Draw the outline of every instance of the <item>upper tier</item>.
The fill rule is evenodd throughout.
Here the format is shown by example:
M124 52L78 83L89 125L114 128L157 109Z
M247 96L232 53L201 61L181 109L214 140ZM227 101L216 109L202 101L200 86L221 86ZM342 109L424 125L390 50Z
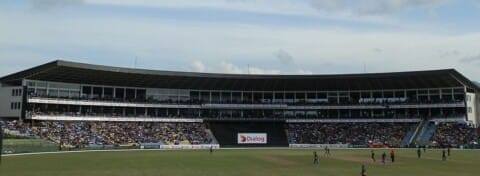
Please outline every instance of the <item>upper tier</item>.
M442 87L467 87L467 91L474 92L480 90L478 86L454 69L402 72L380 73L350 74L326 75L271 75L237 74L201 73L189 72L163 71L115 67L72 62L59 60L44 64L0 78L1 84L21 85L22 79L87 84L135 87L182 89L213 90L264 91L294 91L299 90L326 91L359 90L400 89L414 89Z

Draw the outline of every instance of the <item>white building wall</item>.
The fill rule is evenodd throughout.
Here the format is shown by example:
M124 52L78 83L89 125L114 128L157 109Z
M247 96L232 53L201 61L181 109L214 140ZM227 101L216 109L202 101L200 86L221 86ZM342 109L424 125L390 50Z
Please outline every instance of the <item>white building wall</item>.
M476 123L477 121L476 126L479 127L480 127L480 123L479 125L480 121L480 93L477 93L476 96L476 104L475 108L476 116Z
M23 90L21 86L15 87L2 87L0 84L0 118L20 118L21 114L22 98L22 93L24 93L19 91ZM12 93L15 89L17 92L17 94Z
M476 125L480 122L478 118L478 109L479 111L478 104L478 98L475 93L466 93L466 97L467 113L467 120L471 122Z

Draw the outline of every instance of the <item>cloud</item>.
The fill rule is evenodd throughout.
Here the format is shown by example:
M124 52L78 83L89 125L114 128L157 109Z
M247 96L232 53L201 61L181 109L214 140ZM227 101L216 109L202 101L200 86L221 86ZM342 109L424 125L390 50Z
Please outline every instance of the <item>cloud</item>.
M431 6L439 4L445 0L308 0L311 6L319 11L332 13L335 12L343 12L355 14L360 15L387 15L394 14L413 8L425 6Z
M196 72L204 72L206 70L206 66L202 63L204 62L198 61L193 61L190 67L191 69L191 71Z
M377 53L380 53L384 51L380 48L374 48L373 51Z
M478 55L472 56L468 56L461 59L459 61L462 63L468 64L469 63L480 62L480 54Z
M282 49L276 50L273 54L277 59L283 66L286 71L282 72L282 74L313 74L313 72L299 67L295 61L292 55L290 54L286 51Z
M298 70L294 73L293 74L309 75L313 74L313 72L308 70L298 69L300 70Z
M229 63L222 61L220 64L220 66L218 70L214 72L226 73L237 74L241 74L245 73L241 68L237 66L230 63Z
M142 59L142 65L151 69L185 70L193 68L192 61L200 60L206 68L195 67L198 71L240 73L248 73L248 63L251 67L250 72L287 74L312 72L316 74L325 74L362 72L364 62L368 64L368 72L404 71L413 70L450 68L454 67L466 75L477 80L480 74L477 64L461 64L458 59L439 59L439 51L451 51L453 47L460 53L477 53L480 33L458 33L445 35L431 32L388 31L380 30L370 31L336 28L306 28L294 26L286 26L279 30L278 26L260 25L230 24L146 18L133 18L113 16L79 16L73 20L61 16L61 12L42 15L0 12L0 24L5 23L0 32L0 61L12 60L19 62L27 60L49 58L88 58L90 63L98 63L117 66L130 66L135 55ZM291 57L295 64L303 67L291 67L282 65L273 53ZM380 46L383 51L381 55L371 50ZM4 72L9 66L1 65L0 72ZM28 51L31 56L17 55Z
M254 67L250 67L248 71L245 73L252 74L264 74L275 75L282 74L281 71L272 69L263 69Z
M304 12L310 11L305 7L309 7L305 3L298 1L299 2L288 0L260 0L262 1L254 0L200 0L202 1L194 0L84 0L90 4L112 5L125 6L140 6L152 8L152 7L167 8L190 9L198 9L202 8L207 9L220 9L232 11L232 10L237 11L258 13L267 14L309 14Z
M233 74L280 74L280 71L278 70L261 69L261 68L246 66L248 67L240 67L228 62L222 61L218 67L217 68L213 68L215 69L214 72L228 73Z
M33 10L44 11L52 10L53 9L66 7L71 6L81 5L85 3L85 0L30 0L29 2Z
M141 7L154 8L183 9L206 9L210 11L215 10L219 10L223 12L235 12L255 14L278 15L284 16L307 17L328 20L336 20L362 23L380 25L378 24L391 25L399 25L398 21L391 19L386 19L382 17L375 16L359 15L359 12L351 12L358 9L349 7L344 4L352 3L357 5L361 5L364 3L358 3L357 1L339 0L339 2L332 0L301 0L297 1L293 0L213 0L204 0L200 1L196 0L116 0L85 0L85 3L94 5L111 6ZM363 2L365 0L359 0ZM377 3L371 3L374 5Z
M295 65L295 63L293 57L288 53L284 50L283 49L279 49L279 50L273 53L273 54L282 64L289 65Z
M440 57L444 58L445 57L455 57L461 54L458 50L452 50L450 51L446 51L440 52Z
M281 71L272 69L263 69L256 67L252 67L248 65L246 66L241 67L231 63L224 61L218 62L211 64L207 64L208 66L201 61L193 61L188 71L197 72L221 73L234 74L281 74Z

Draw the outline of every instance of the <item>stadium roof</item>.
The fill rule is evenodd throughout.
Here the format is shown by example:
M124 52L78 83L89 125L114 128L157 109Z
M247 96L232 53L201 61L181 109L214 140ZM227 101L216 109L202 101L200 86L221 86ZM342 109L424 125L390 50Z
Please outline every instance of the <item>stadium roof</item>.
M135 87L166 88L181 89L216 90L243 90L247 91L254 90L258 91L267 90L285 91L302 90L316 90L320 91L333 90L361 90L394 89L429 88L442 87L460 87L464 86L470 89L478 91L480 90L478 86L454 69L402 72L380 73L352 74L324 75L275 75L229 74L205 73L150 70L115 67L80 63L60 60L56 60L45 64L22 71L0 78L0 83L7 84L19 85L23 79L50 81L87 84Z

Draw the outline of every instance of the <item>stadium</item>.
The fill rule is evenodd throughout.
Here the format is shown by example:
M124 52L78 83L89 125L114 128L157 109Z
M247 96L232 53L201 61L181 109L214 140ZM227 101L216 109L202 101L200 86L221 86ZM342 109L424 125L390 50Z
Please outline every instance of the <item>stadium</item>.
M480 154L473 149L478 147L480 115L480 88L454 69L403 72L331 75L271 75L225 74L161 71L104 66L57 60L0 78L1 84L0 116L5 139L3 149L4 156L2 169L7 175L64 174L69 172L46 172L53 168L40 163L44 155L59 166L73 167L74 161L88 163L91 157L108 164L96 163L108 169L94 171L101 175L121 175L121 169L110 173L108 168L118 167L126 161L149 162L148 157L167 158L174 163L190 163L189 167L178 167L158 161L170 167L162 169L174 175L267 175L277 169L279 175L295 175L304 170L305 176L317 173L344 174L354 173L359 169L346 169L358 163L369 163L370 150L376 151L379 160L382 152L395 148L399 156L405 155L404 161L415 159L415 150L422 148L430 160L440 162L435 153L452 148L472 166L461 171L465 175L472 175ZM321 159L321 163L346 172L317 171L311 167L311 151L322 152L328 148L333 150L332 159ZM126 175L155 175L155 170L142 171L134 164L128 164L134 169L124 171ZM38 172L18 172L18 168L10 170L16 164L35 168ZM251 171L233 172L243 165L253 167L258 164L258 173ZM73 175L93 174L88 169L80 171L73 169ZM454 164L469 164L454 162L446 173L458 173ZM213 167L225 167L224 173L209 171ZM258 155L260 162L252 166L249 160ZM37 155L15 156L21 153L34 153L53 152ZM208 164L208 159L225 165ZM143 162L142 167L157 167ZM210 157L204 150L214 150ZM381 168L378 172L382 175L388 173ZM86 164L80 168L97 167ZM398 175L409 173L400 169ZM39 166L32 166L29 161L35 162ZM437 168L427 165L427 169ZM146 158L134 158L138 155ZM188 171L179 172L182 168ZM182 160L190 157L194 159Z

